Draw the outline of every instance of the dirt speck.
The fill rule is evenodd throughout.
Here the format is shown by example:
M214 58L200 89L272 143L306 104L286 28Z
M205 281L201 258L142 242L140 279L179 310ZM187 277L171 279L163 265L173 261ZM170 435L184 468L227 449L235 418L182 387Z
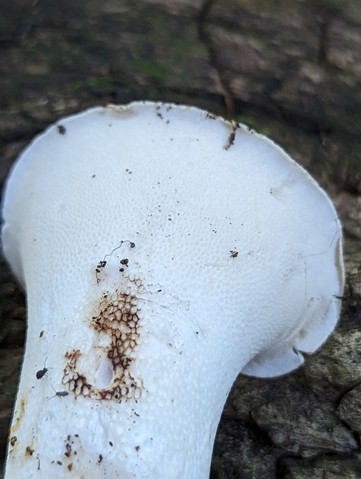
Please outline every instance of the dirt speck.
M234 144L236 135L236 131L239 126L238 122L232 121L229 125L231 129L230 133L224 146L224 149L227 150Z
M25 449L25 456L28 457L33 455L34 451L34 450L31 446L27 446Z
M65 135L66 134L66 130L65 126L60 124L60 125L57 126L58 133L61 135Z

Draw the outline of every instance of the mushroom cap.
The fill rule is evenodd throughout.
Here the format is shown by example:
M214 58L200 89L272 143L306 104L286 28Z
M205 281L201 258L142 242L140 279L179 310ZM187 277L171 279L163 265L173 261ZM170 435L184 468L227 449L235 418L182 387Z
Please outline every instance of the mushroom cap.
M10 443L6 470L9 477L68 477L71 465L73 477L172 478L198 479L207 477L215 432L230 387L239 372L259 376L273 376L286 373L304 362L303 353L311 353L327 339L338 319L344 279L341 226L331 201L315 181L278 146L242 125L228 121L196 108L157 103L138 102L123 106L99 107L61 120L35 139L16 162L7 182L3 206L3 248L10 265L26 289L28 309L27 344L12 429L17 444ZM41 460L41 476L37 476L37 463L28 468L23 452L30 444ZM62 453L70 435L77 445L77 458Z
M4 205L3 250L17 277L26 284L32 274L39 275L46 265L38 263L36 241L44 242L54 228L58 237L49 241L47 254L68 276L75 275L81 255L97 261L128 237L143 247L139 271L150 273L159 284L166 284L188 301L198 287L206 303L210 294L216 296L223 322L232 321L242 338L255 337L249 363L241 369L244 373L259 376L273 376L288 372L304 362L302 352L312 353L325 341L337 323L344 280L341 227L335 209L325 193L303 168L297 164L276 144L243 125L230 122L194 107L148 102L137 102L124 106L97 107L61 120L35 139L17 162L7 184ZM61 256L66 247L75 253ZM71 235L80 230L79 241Z

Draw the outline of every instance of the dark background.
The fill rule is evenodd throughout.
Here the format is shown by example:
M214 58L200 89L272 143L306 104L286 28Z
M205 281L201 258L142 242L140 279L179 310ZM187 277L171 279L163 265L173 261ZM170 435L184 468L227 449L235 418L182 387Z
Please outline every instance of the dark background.
M211 479L352 479L361 478L360 438L361 430L361 60L361 3L357 0L109 0L100 2L96 0L0 0L0 180L2 184L14 159L34 135L59 118L94 105L149 99L192 104L240 121L273 138L313 175L333 199L344 225L347 280L342 318L335 334L319 352L307 360L305 367L286 377L272 380L259 380L241 377L235 384L224 411L216 440ZM4 261L0 260L0 455L3 461L23 350L26 312L23 295L15 283Z

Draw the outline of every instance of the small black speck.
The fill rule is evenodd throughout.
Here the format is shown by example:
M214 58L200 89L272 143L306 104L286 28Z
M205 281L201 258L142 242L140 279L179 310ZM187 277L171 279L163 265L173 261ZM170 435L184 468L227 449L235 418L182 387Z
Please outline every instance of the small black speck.
M96 177L96 174L93 174L91 177L92 179Z
M112 447L113 446L113 442L111 441L109 441L109 445Z
M62 125L58 125L57 127L59 134L64 135L65 135L66 131L66 128Z
M69 392L65 391L59 391L55 393L55 396L60 397L65 397L69 395Z
M42 369L37 371L36 373L36 377L37 379L41 379L46 373L49 370L45 367Z
M62 462L61 461L57 461L58 466L59 465L62 465Z

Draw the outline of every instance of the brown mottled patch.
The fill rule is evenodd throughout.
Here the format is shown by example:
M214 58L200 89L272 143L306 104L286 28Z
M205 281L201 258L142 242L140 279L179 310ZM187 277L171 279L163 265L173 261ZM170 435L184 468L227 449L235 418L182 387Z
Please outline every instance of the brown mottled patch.
M104 357L111 361L113 377L108 387L99 388L88 380L87 374L79 369L79 361L84 355L79 349L66 352L65 357L67 361L64 371L62 382L76 396L82 396L86 398L101 400L113 400L119 402L120 400L139 399L142 393L142 382L131 375L131 366L135 358L135 352L139 344L141 319L138 293L143 284L138 278L133 280L127 279L129 288L121 289L110 292L104 292L96 302L93 313L88 319L89 325L97 334L98 338L104 338L104 334L109 340L109 344L105 346L98 346L102 351Z

